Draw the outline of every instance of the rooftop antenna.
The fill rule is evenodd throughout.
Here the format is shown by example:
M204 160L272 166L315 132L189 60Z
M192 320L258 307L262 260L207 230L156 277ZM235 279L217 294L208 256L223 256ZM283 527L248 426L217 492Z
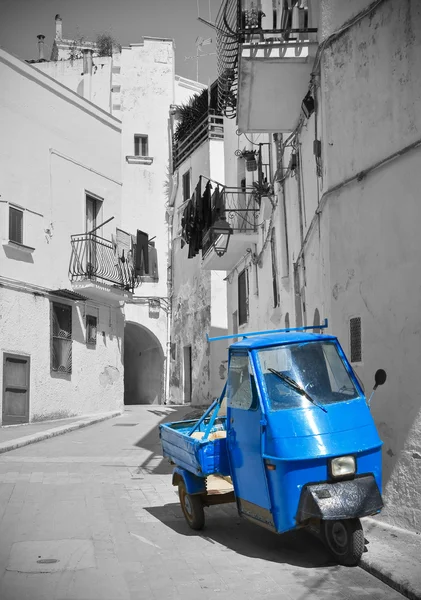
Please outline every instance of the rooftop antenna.
M208 45L212 43L212 38L208 38L204 39L205 38L198 36L195 42L196 48L196 56L185 56L185 60L193 59L196 60L196 81L199 82L199 58L216 54L215 52L211 53L203 53L202 47L205 45Z

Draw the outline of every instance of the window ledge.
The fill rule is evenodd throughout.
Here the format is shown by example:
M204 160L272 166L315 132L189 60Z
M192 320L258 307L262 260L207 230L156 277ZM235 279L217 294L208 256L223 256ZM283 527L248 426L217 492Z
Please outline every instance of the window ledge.
M143 283L155 283L159 282L159 277L156 277L147 275L143 275L138 277L139 281Z
M19 251L26 254L31 254L34 252L35 248L24 245L10 240L2 240L2 245Z
M153 157L145 156L126 156L126 161L130 164L138 164L151 165L153 162Z

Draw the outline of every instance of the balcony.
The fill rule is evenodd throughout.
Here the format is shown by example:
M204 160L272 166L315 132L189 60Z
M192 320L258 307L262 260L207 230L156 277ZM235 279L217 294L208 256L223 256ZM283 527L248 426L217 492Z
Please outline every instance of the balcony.
M113 304L130 299L136 283L134 267L130 256L122 257L117 256L112 242L91 233L85 233L71 236L71 243L72 249L69 268L69 276L74 291L81 292L88 298L99 301L106 301Z
M317 29L311 26L317 17L311 12L315 0L309 0L307 8L299 8L299 3L293 0L280 4L274 11L272 0L224 0L217 18L218 110L229 118L237 118L239 132L287 132L293 130L300 116L302 102L307 93L317 44Z
M183 161L187 158L205 141L209 139L214 139L223 140L224 135L223 124L223 117L217 115L210 109L207 114L202 118L192 130L173 145L173 170L177 169Z
M215 217L212 226L202 232L202 268L209 270L217 270L230 271L248 251L254 252L253 245L258 243L258 222L261 199L255 188L249 187L239 188L221 187L223 209ZM219 235L214 229L216 221L221 217L228 223L231 232L226 251L221 255L214 249Z

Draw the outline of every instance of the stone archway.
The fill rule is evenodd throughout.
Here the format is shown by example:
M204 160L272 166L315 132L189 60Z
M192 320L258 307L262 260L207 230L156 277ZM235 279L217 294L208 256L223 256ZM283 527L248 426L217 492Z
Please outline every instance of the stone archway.
M165 362L163 348L156 336L147 328L137 323L126 322L124 338L124 405L143 404L162 404L164 395Z

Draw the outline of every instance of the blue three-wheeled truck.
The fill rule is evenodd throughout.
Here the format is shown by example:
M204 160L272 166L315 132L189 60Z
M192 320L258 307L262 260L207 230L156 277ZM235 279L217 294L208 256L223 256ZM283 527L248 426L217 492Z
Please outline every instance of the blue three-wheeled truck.
M305 327L271 332L248 333L209 339L243 338L229 346L228 380L221 395L199 420L175 422L159 425L163 454L174 464L173 485L178 485L181 506L188 525L194 529L202 529L204 525L204 507L235 501L240 515L277 533L305 527L320 535L337 561L345 565L357 564L364 549L364 535L359 518L378 513L383 506L381 494L381 443L361 384L351 367L336 337L332 335L309 333ZM386 373L379 369L375 375L375 389L386 381Z

